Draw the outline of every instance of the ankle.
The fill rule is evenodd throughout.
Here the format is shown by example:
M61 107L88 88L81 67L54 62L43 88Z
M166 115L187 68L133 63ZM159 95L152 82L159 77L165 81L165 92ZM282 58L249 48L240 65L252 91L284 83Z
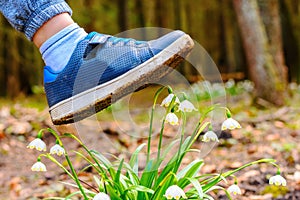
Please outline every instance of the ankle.
M48 39L41 45L39 49L45 64L51 68L53 72L59 72L63 70L63 69L67 64L71 56L77 45L82 39L86 37L87 33L75 23L72 24L64 28L60 31Z
M57 15L48 21L40 27L34 35L33 37L33 41L35 45L39 48L44 42L57 33L66 27L74 23L74 22L71 17L68 13L64 13Z

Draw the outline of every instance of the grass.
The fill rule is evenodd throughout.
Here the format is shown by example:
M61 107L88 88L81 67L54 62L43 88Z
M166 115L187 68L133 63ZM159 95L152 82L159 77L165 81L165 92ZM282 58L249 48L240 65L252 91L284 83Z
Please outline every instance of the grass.
M17 104L25 108L34 108L38 110L38 111L42 111L48 107L47 101L45 95L41 94L37 94L39 95L30 95L26 96L24 95L20 95L17 97L12 99L3 97L0 98L0 108L7 106L11 106Z

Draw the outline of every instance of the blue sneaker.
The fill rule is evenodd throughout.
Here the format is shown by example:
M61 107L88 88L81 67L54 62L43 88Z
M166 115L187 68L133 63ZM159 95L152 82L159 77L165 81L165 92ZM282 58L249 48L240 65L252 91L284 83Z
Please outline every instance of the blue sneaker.
M44 71L44 86L49 106L49 110L53 123L57 125L71 123L85 118L107 107L124 96L157 81L173 70L169 69L176 67L186 54L191 51L194 43L192 39L186 34L180 31L174 31L158 39L149 41L138 41L131 39L119 38L94 32L88 34L86 38L79 42L64 70L59 73L54 73L49 66L45 66ZM163 67L166 65L170 67Z

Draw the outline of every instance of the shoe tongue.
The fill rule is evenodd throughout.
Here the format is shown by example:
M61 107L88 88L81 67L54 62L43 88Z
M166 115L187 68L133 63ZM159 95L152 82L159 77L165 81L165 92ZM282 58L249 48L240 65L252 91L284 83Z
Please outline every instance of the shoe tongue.
M49 66L45 66L44 69L44 83L54 82L53 81L55 80L59 73L57 72L53 72Z

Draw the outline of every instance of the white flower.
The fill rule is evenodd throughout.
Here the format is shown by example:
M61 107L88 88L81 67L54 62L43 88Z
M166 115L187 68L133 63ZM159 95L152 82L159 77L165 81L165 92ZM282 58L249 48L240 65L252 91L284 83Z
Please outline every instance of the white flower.
M178 117L173 113L168 113L165 120L166 120L166 122L172 125L178 125L179 124L178 121Z
M110 200L110 197L106 194L102 192L98 193L98 194L94 196L93 200Z
M164 100L163 98L163 102L162 100L161 106L168 107L170 104L174 96L174 94L169 94ZM181 104L180 103L180 102L177 96L175 99L175 103Z
M282 185L282 186L286 186L287 183L285 178L284 178L280 175L274 175L276 176L272 176L269 180L269 184L273 185L271 184L273 184L277 186Z
M47 171L46 167L42 162L38 161L34 164L33 165L31 168L32 171Z
M226 89L227 88L230 88L234 86L235 85L235 81L233 79L229 79L225 84Z
M211 131L207 131L204 135L202 139L203 143L204 142L214 141L219 142L218 137L215 132L214 132L210 130Z
M187 100L184 100L184 101L180 103L179 107L179 111L180 110L184 112L192 112L193 110L197 111L197 110L191 102Z
M252 92L254 89L254 83L248 80L244 80L246 81L240 82L239 81L238 86L242 88L248 92Z
M34 149L34 148L38 150L39 151L46 151L46 144L39 138L37 138L35 139L29 143L29 146L28 144L27 148Z
M177 200L181 199L179 198L187 199L187 198L184 192L181 188L176 185L173 185L171 186L167 189L165 194L164 196L168 199L173 199L173 198Z
M227 190L229 193L236 195L238 194L241 195L242 193L238 185L236 184L231 185Z
M230 117L231 118L227 118L222 124L222 125L221 129L224 130L228 129L232 130L237 128L241 128L241 126L237 121Z
M60 156L65 154L65 152L64 148L59 145L60 144L55 144L50 150L50 154L58 154L56 155Z

